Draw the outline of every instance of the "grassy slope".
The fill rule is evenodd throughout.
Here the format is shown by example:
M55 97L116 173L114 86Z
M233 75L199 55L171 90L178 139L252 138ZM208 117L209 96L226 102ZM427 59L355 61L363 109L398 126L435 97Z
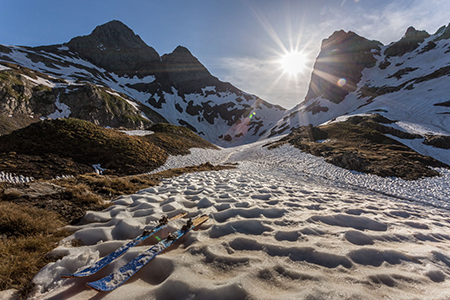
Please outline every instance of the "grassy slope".
M78 163L89 165L101 163L103 167L114 169L119 173L132 174L142 168L152 169L158 166L165 161L167 156L157 147L138 138L130 136L116 130L106 129L89 122L71 118L66 119L48 120L36 123L5 136L0 136L0 152L14 152L22 154L40 156L51 153L64 158L70 158Z
M318 127L306 126L300 127L278 142L271 145L270 147L275 147L287 143L291 144L305 152L318 156L324 157L326 161L344 168L360 172L373 174L384 177L399 177L408 180L414 180L423 177L439 176L439 173L428 167L448 167L447 165L432 158L419 154L410 148L383 134L376 130L347 122L340 122ZM326 142L317 142L321 140L326 140Z
M0 136L0 171L30 176L39 179L49 179L63 175L74 175L93 172L92 164L99 164L108 170L104 174L127 175L145 173L163 165L169 155L184 155L190 153L189 149L194 147L207 148L217 148L201 138L187 128L166 124L158 124L151 127L155 134L143 137L137 136L129 136L122 132L112 129L106 129L89 122L71 118L65 119L47 120L31 124L25 128L17 130L8 135Z

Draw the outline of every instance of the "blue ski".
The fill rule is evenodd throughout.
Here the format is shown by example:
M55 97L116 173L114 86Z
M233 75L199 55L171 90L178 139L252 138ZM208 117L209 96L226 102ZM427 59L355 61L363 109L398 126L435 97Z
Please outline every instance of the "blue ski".
M97 291L101 291L105 292L113 290L125 283L129 279L137 272L164 250L171 246L177 240L196 227L200 225L209 219L205 214L191 221L190 220L180 229L171 234L165 239L142 253L133 260L128 263L109 275L99 280L92 282L88 282L87 286Z
M64 274L60 276L63 278L77 278L89 276L94 274L105 267L113 261L124 254L131 248L150 237L155 233L164 228L169 222L173 220L178 219L187 215L187 213L182 213L170 218L164 217L159 220L159 224L155 227L149 230L144 230L144 232L133 240L106 256L101 259L92 265L78 272L71 274Z

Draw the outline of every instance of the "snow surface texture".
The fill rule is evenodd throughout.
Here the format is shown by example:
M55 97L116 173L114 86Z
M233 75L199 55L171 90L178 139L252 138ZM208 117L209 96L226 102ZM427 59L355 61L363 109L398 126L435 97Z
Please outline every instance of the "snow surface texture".
M192 155L181 157L171 157L165 167L197 164L206 161L228 163L239 162L239 169L186 174L173 179L166 179L158 186L145 189L133 195L121 196L113 202L113 206L102 212L88 212L80 225L69 227L75 233L49 254L64 257L42 269L33 280L37 288L34 299L92 299L98 293L85 287L86 282L100 279L131 260L151 245L138 246L94 276L82 279L61 279L59 275L77 271L120 247L152 225L164 214L174 215L186 211L191 218L205 212L211 219L198 230L190 233L142 269L128 282L113 292L102 294L101 299L448 299L450 295L450 236L449 187L448 172L441 178L428 179L409 182L353 173L332 166L315 157L288 146L269 151L260 143L220 151L195 149ZM70 247L70 239L80 239L86 246ZM167 227L171 232L180 227L181 219L178 224ZM168 232L164 231L159 236L164 237Z
M56 108L55 112L47 116L47 118L55 119L62 118L68 118L70 115L71 114L70 107L63 103L61 103L59 97L60 95L58 94L55 104ZM42 118L40 119L44 119L46 118Z

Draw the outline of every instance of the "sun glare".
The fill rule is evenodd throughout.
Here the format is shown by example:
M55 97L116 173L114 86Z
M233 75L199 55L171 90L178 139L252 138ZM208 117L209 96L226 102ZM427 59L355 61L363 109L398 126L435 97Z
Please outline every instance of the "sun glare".
M301 72L305 69L306 61L307 59L305 54L301 52L290 52L283 56L280 62L282 67L285 72L292 74L296 74Z

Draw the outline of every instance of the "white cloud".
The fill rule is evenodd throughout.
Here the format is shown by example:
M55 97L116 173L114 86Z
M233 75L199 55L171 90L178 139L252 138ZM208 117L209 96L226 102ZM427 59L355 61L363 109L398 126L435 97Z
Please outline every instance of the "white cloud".
M412 1L402 0L397 0L379 9L368 11L361 11L355 14L353 18L347 18L342 22L346 29L354 31L367 38L378 40L386 44L399 40L404 34L409 26L413 26L418 30L427 30L431 35L443 25L447 25L450 20L448 13L450 6L449 0L416 0Z

